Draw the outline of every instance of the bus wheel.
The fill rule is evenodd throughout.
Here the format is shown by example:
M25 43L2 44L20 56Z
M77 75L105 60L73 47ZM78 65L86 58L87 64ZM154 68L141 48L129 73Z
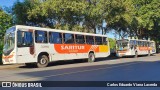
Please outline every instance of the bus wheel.
M150 56L151 55L149 50L148 52L148 56Z
M95 61L95 57L94 53L89 53L88 58L88 62L94 62Z
M138 56L137 50L135 53L135 56L133 57L137 58Z
M40 68L46 67L48 65L49 61L48 57L45 55L43 55L38 58L37 67Z

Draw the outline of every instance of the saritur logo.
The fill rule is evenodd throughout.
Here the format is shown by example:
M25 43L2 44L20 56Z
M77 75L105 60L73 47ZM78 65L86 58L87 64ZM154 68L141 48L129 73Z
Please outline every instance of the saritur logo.
M76 46L78 45L74 46L62 45L61 48L61 50L82 50L86 48L83 46Z

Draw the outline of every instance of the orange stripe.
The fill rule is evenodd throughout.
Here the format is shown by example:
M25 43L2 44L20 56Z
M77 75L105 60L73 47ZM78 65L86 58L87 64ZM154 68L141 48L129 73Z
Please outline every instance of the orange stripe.
M139 47L137 48L141 51L144 51L153 50L149 47Z
M11 54L13 55L6 56L2 56L2 59L8 59L13 57L15 55Z

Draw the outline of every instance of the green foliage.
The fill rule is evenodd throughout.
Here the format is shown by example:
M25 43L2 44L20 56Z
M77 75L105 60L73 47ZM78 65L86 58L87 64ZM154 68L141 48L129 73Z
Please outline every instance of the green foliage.
M135 9L136 15L135 13L136 17L135 15L137 21L137 25L136 26L138 30L139 34L140 35L136 35L141 38L147 37L145 38L149 37L154 40L157 41L159 41L156 39L160 39L160 38L156 38L159 37L160 37L160 28L159 30L160 26L160 1L158 0L134 0L134 3L132 3L136 6Z
M29 25L38 25L43 27L47 26L46 24L47 20L45 19L48 17L43 16L39 14L40 15L34 15L36 16L31 18L29 17L30 15L29 11L31 10L40 4L39 0L24 0L24 2L21 2L17 1L13 6L13 13L15 17L16 21L15 19L16 24ZM43 13L43 11L37 10L38 11L42 13Z
M13 10L14 14L16 17L16 22L17 24L38 25L38 26L54 28L66 30L70 30L84 32L96 32L96 27L98 26L102 26L102 20L106 19L105 20L107 23L107 28L109 28L105 30L111 29L109 30L114 29L119 33L122 38L126 36L128 34L131 36L136 36L139 38L150 37L155 40L159 37L160 33L160 4L160 0L44 0L46 1L40 0L24 0L24 2L18 2L13 6ZM82 27L78 26L82 21L83 23Z
M138 4L139 6L137 9L137 13L138 15L137 16L139 23L140 26L147 29L148 30L153 30L154 24L155 26L154 22L156 19L157 21L159 17L160 19L160 8L159 10L160 5L160 1L158 0L150 0L146 1L142 1L135 4ZM159 22L158 20L157 22Z
M108 38L110 47L110 49L115 49L116 45L116 40L111 38Z
M7 29L10 27L11 27L12 23L12 19L11 15L7 14L6 12L1 9L0 8L0 65L2 62L1 63L2 59L1 61L2 57L1 56L2 56L3 44L3 38Z
M0 66L2 63L2 59L3 47L3 41L4 40L0 39Z
M3 46L4 45L0 45L0 54L2 54Z
M12 24L12 19L11 15L8 14L2 10L0 10L0 40L2 40L4 36L6 29L8 29Z

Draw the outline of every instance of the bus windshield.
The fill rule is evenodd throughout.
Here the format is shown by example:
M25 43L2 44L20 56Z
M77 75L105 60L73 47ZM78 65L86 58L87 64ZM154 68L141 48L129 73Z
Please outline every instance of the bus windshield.
M14 49L15 43L15 27L13 27L9 28L7 31L6 29L6 33L4 37L4 45L3 52L4 54L8 54Z
M117 41L117 50L127 50L128 48L128 41Z

